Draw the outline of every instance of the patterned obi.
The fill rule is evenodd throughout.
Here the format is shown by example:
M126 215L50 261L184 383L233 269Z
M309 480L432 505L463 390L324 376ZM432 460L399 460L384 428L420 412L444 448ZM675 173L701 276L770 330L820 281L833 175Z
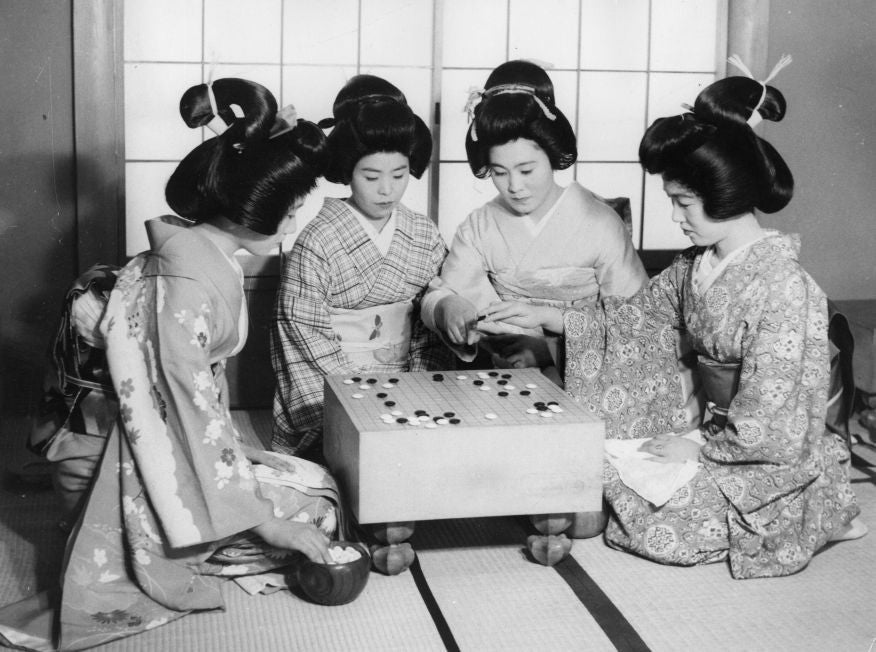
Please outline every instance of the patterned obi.
M328 308L332 327L340 341L341 349L354 365L364 369L373 368L377 365L388 365L400 369L407 365L410 347L413 300L391 303L363 309Z
M741 368L741 362L720 363L704 356L698 356L697 361L698 372L707 401L707 406L712 415L712 424L721 429L725 427L730 403L738 391Z

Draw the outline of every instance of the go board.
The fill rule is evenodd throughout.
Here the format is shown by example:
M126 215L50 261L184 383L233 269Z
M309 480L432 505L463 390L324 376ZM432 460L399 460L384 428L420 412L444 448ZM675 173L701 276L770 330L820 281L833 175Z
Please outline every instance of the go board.
M536 369L502 370L422 372L385 374L333 375L325 379L324 452L330 468L338 479L359 523L373 523L519 514L595 511L602 509L602 470L604 425Z

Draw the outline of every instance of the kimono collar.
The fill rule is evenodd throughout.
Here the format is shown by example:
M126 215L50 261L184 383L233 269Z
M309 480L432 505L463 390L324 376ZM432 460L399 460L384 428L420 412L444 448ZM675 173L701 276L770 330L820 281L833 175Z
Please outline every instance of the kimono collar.
M226 297L242 296L242 287L240 273L229 263L226 255L211 241L189 228L191 223L175 216L164 216L145 222L151 248L148 267L153 273L166 276L174 276L194 279L208 286L213 286Z

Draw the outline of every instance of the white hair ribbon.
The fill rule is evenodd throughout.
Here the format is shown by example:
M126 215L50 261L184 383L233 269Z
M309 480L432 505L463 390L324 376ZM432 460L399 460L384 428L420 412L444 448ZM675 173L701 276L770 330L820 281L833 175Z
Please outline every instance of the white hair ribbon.
M761 122L762 118L759 109L765 100L767 91L767 85L781 70L789 65L792 61L791 55L784 54L775 65L767 77L762 80L755 80L762 85L762 90L760 98L753 110L751 115L747 121L748 125L753 128ZM745 65L737 54L734 54L726 60L736 67L751 79L755 79L749 68Z
M547 118L552 121L556 120L556 115L552 112L541 98L537 95L534 87L523 84L512 83L494 86L486 90L480 89L473 87L469 89L469 96L464 110L468 113L471 124L471 135L473 141L477 142L477 136L475 128L474 117L475 107L482 101L484 97L490 97L503 94L525 94L531 96Z
M296 110L293 104L288 104L278 111L273 125L270 131L269 139L275 138L296 128L298 119Z

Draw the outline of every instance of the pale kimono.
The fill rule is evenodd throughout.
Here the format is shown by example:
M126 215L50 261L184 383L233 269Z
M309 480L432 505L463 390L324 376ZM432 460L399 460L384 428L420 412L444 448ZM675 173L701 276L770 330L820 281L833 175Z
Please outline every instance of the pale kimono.
M331 374L355 375L369 372L417 371L447 368L451 357L436 335L425 328L419 317L421 297L432 278L438 273L448 251L433 221L399 204L379 237L392 238L385 253L379 249L379 238L365 229L370 228L346 201L327 197L319 214L301 231L284 266L276 301L274 325L271 336L271 351L277 386L274 403L274 450L316 457L320 456L324 376Z
M240 350L245 342L247 317L240 268L211 242L189 229L155 220L147 224L153 250L135 257L121 272L110 298L102 326L107 342L107 359L120 410L118 426L110 433L84 513L69 539L59 592L44 593L0 610L0 631L7 642L34 649L83 649L164 624L193 610L222 608L221 577L258 573L294 562L299 553L271 548L248 530L275 517L314 523L330 536L338 526L338 491L324 468L307 461L287 458L296 471L282 474L248 462L220 391L226 358Z
M490 303L500 300L513 300L562 308L592 305L601 297L614 295L629 296L635 293L648 279L625 225L617 213L598 197L574 181L567 187L549 212L533 225L529 217L515 214L506 209L499 196L472 212L458 228L440 276L432 282L423 303L422 317L427 326L435 331L435 309L438 302L452 293L469 300L480 314ZM543 331L505 325L495 331L543 336ZM477 351L470 347L452 347L461 359L471 361Z
M611 512L605 535L607 544L662 563L688 565L728 559L733 577L742 578L787 575L801 570L838 530L849 523L859 512L848 478L849 451L840 437L824 429L829 373L827 304L823 292L797 262L799 243L797 237L770 232L713 269L703 269L703 248L692 248L680 254L672 264L631 299L608 298L601 307L566 312L564 319L567 348L566 390L606 421L607 438L647 438L663 432L684 432L687 426L675 357L678 336L686 338L697 355L712 415L698 433L705 439L694 476L658 508L622 482L614 465L605 464L604 493Z

